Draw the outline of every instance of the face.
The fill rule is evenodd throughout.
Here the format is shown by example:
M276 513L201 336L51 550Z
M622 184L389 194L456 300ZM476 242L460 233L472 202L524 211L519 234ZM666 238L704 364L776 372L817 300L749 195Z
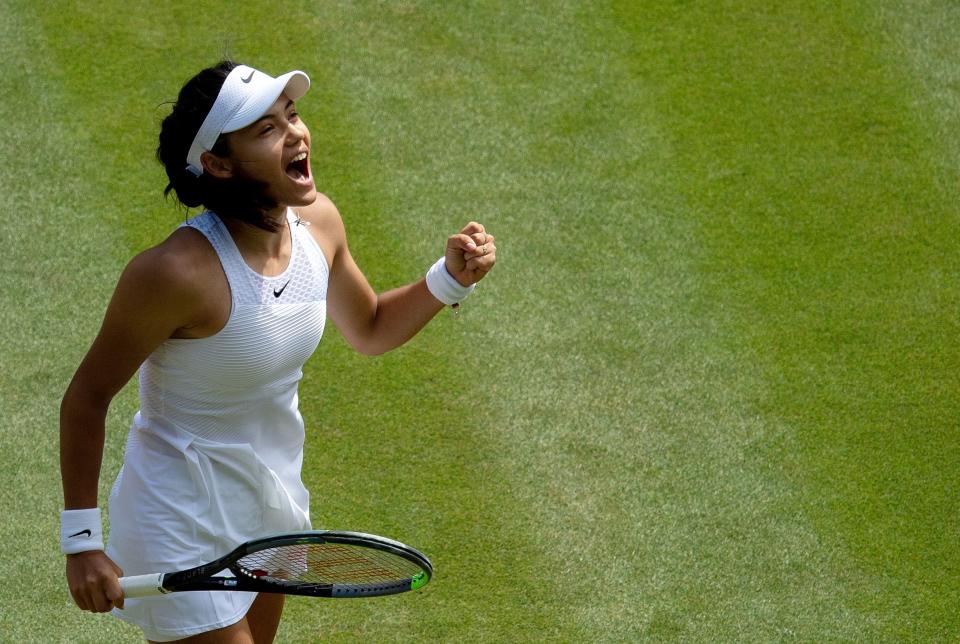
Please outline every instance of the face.
M205 166L214 176L248 178L267 184L267 192L281 207L310 205L316 198L317 193L310 166L310 132L299 116L294 103L283 93L269 110L259 119L249 126L227 135L230 154L226 157L216 157L210 153Z

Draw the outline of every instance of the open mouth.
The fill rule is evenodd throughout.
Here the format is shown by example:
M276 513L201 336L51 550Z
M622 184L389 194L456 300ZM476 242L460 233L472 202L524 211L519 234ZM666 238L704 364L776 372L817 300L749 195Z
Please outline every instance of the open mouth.
M298 182L303 182L310 179L310 171L307 152L301 152L293 158L286 168L286 173L293 179Z

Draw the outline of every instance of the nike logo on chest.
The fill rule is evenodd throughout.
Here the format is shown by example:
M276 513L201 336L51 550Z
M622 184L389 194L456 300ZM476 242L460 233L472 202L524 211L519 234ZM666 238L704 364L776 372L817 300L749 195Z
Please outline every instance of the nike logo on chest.
M289 279L279 290L275 289L273 290L273 294L275 298L279 298L282 294L286 288L290 281Z

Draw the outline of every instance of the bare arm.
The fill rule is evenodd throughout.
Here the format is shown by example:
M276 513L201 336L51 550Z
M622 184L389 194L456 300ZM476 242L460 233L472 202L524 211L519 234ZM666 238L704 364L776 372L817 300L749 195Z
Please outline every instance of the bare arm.
M61 471L66 509L94 507L97 502L97 490L104 438L104 421L110 401L132 376L150 353L179 329L190 324L191 317L196 315L199 295L184 287L184 275L173 259L157 248L136 257L122 274L108 308L100 331L69 385L61 405Z
M65 508L70 509L97 507L97 491L103 451L106 413L111 400L135 372L144 359L161 343L182 328L190 326L198 312L197 294L185 286L184 264L179 264L163 249L153 249L135 258L122 274L108 308L100 331L66 391L61 405L60 456ZM117 577L122 571L100 551L90 551L67 556L67 575L72 595L80 608L101 612L123 604Z
M350 344L360 352L369 355L381 354L400 346L414 336L445 306L429 292L425 279L376 295L350 254L342 221L333 204L321 196L311 217L319 224L316 229L332 252L328 304L331 319ZM487 234L479 223L470 223L464 229L448 238L445 253L447 271L462 285L468 286L482 279L496 261L496 249L493 236Z
M400 346L411 338L420 330L443 308L443 304L430 294L423 279L378 295L373 290L345 246L337 254L332 267L328 297L330 317L349 343L360 352L367 355L381 354Z

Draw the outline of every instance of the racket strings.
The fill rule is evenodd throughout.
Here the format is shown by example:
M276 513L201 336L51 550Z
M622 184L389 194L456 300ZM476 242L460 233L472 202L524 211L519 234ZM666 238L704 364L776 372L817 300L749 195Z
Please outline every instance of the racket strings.
M331 543L312 543L279 546L249 554L239 560L242 571L251 576L312 584L358 584L390 582L410 578L421 570L420 566L389 552L354 545Z

